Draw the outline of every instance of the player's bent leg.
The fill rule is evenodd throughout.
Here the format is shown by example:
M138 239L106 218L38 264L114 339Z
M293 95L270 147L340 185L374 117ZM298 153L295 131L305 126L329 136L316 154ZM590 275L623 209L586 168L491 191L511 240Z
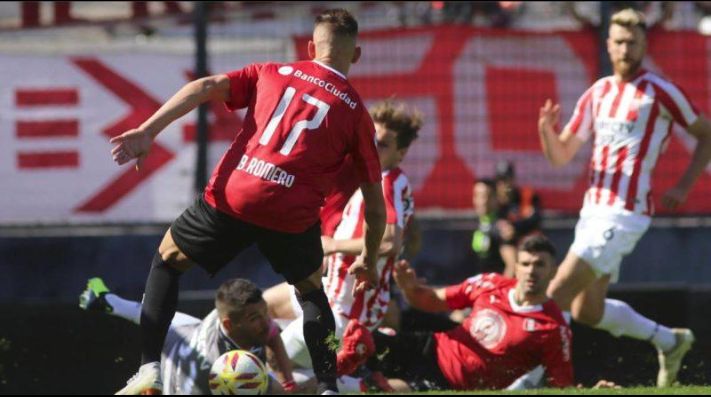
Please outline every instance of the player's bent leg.
M605 299L607 295L610 278L608 274L594 281L576 296L571 304L571 313L574 319L578 322L595 328L600 322L605 311Z
M672 385L676 380L683 358L690 349L694 341L694 334L689 329L670 329L638 313L626 303L615 299L604 299L604 314L595 328L605 330L615 336L625 336L640 340L650 341L658 350L659 370L656 383L660 387L667 387Z
M563 311L570 311L572 303L576 296L583 291L596 280L596 276L590 265L570 250L566 257L560 265L554 278L551 282L548 288L548 294L557 304Z
M336 352L338 344L335 334L335 321L327 297L324 292L321 283L322 272L320 268L307 278L294 284L297 290L303 313L303 333L312 361L313 367L318 383L318 393L320 394L328 391L337 392L336 377Z
M298 316L294 312L291 297L291 287L286 281L269 288L263 293L263 297L267 304L269 316L273 319L282 319L293 320Z
M161 353L170 324L176 312L178 296L179 278L183 272L194 264L179 248L176 244L169 229L166 233L153 260L147 280L141 310L140 322L141 330L141 360L142 364L138 373L127 382L127 386L118 394L142 394L160 392L162 388L160 369Z

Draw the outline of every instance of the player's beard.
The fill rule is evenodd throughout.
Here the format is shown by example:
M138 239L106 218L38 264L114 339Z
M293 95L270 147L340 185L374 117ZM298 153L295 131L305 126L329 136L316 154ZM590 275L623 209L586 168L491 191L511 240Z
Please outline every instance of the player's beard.
M641 59L637 60L618 60L613 64L614 72L618 75L625 79L629 78L633 76L638 72L641 67L642 61Z

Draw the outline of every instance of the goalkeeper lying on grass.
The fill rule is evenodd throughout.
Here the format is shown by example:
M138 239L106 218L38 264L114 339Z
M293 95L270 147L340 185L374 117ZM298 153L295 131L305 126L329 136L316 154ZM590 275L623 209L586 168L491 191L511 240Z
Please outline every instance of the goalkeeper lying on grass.
M162 352L161 368L163 383L163 393L168 394L211 394L208 385L208 375L213 362L224 353L237 349L250 351L264 362L268 362L272 371L268 394L295 391L295 385L293 381L291 364L286 355L279 328L269 318L261 290L248 280L232 279L222 284L216 293L215 309L202 320L179 312L173 318ZM124 299L110 292L100 278L91 278L86 289L80 296L80 307L87 310L104 312L140 324L141 303Z

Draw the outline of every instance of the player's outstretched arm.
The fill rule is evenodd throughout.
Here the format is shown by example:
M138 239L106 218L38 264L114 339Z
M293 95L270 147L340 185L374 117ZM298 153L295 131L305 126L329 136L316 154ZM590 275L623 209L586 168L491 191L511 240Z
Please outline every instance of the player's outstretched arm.
M293 367L287 353L282 339L280 334L278 332L267 341L267 358L269 364L285 392L293 392L296 388L296 384L293 377Z
M335 253L340 253L353 256L358 255L362 252L364 244L364 238L337 240L327 236L322 236L322 246L324 251L324 255L329 255ZM386 224L385 229L379 249L379 256L392 256L400 252L402 241L402 229L396 224Z
M688 127L688 132L697 139L697 144L690 163L685 172L677 184L673 188L666 192L662 198L662 203L666 208L674 209L683 204L686 200L695 182L702 173L711 159L711 122L701 115L693 124Z
M428 286L418 279L415 271L411 267L408 261L402 260L395 264L393 276L398 286L402 291L409 304L417 309L428 312L444 312L450 310L446 300L445 288L435 289Z
M357 276L358 280L355 285L354 293L362 291L369 288L376 288L378 284L377 263L379 248L385 228L386 214L384 200L381 183L379 181L374 183L367 183L361 184L361 190L363 197L365 207L364 214L364 243L362 252L350 268L348 272Z
M136 170L140 169L148 154L153 141L158 134L171 123L210 99L224 101L229 100L230 84L229 78L225 75L215 75L193 81L185 85L138 128L129 130L111 139L109 143L116 144L112 151L113 160L122 165L136 158Z
M539 111L539 118L538 122L539 136L543 152L546 158L553 166L558 167L562 166L570 162L581 147L583 142L568 130L566 128L559 136L556 132L556 126L560 119L560 108L559 104L554 104L549 98L544 105Z

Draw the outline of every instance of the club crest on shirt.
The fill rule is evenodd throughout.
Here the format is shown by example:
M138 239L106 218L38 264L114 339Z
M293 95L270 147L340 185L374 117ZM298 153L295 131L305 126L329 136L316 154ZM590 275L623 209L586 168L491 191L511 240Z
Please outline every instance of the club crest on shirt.
M505 320L497 311L489 309L484 309L477 312L470 324L469 331L473 338L477 340L483 347L490 350L494 348L503 340L507 330L507 326Z

